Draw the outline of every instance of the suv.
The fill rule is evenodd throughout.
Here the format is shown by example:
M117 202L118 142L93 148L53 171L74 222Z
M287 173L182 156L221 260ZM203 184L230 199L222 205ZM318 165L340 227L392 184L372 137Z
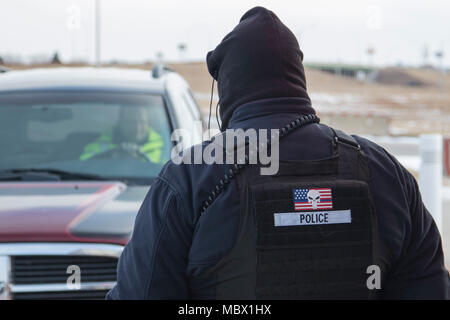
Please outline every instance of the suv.
M180 76L157 64L151 73L142 70L81 68L38 69L23 71L8 71L0 75L0 299L77 299L102 298L115 283L117 261L132 232L135 216L152 182L170 156L173 145L171 134L174 129L183 129L190 133L191 141L180 146L184 148L201 141L204 127L198 107L187 84Z

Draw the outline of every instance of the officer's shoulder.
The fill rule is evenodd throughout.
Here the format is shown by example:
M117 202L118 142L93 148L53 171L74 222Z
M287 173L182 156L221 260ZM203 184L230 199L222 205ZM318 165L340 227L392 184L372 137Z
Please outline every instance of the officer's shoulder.
M368 156L373 156L386 157L390 158L393 157L385 148L369 139L358 135L352 135L354 134L350 135L356 140L361 147L362 151Z
M208 140L200 143L187 148L177 154L175 159L174 154L172 157L164 166L160 172L158 178L159 178L173 184L179 185L181 183L185 183L195 177L199 170L205 170L204 166L203 159L201 159L201 163L196 163L199 161L195 159L200 151L203 156L203 149L212 142Z
M391 171L394 170L403 174L410 174L400 163L396 158L383 147L372 141L366 138L356 135L352 135L361 147L361 149L364 153L374 168L382 169Z
M387 153L387 152L383 147L376 143L368 139L358 135L352 135L354 134L350 135L356 140L361 147L364 152L368 154L372 154L376 155L377 154L382 155Z

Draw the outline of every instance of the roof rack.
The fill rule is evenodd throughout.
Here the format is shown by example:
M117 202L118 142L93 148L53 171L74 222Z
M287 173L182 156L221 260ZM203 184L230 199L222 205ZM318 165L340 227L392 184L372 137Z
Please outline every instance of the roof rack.
M168 72L172 72L174 71L165 65L160 63L156 64L155 64L152 69L152 77L156 79L157 78L159 78L164 74Z
M10 69L2 66L0 66L0 73L4 73L10 71Z

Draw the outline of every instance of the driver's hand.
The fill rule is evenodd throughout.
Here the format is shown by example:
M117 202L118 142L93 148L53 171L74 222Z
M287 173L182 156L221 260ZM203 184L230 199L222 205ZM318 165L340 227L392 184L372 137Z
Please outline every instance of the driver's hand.
M134 143L121 143L120 148L129 154L145 159L147 161L151 162L147 155L140 151L140 146Z
M130 143L126 142L127 143L121 143L120 147L125 151L131 153L139 153L139 147L138 145L134 143Z

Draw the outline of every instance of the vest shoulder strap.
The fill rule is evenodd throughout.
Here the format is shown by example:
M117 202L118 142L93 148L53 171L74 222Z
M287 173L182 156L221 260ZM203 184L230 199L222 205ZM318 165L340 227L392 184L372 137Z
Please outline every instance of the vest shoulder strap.
M334 143L335 153L339 155L339 177L345 179L355 179L367 182L370 180L370 177L367 159L359 144L353 136L347 134L342 131L330 127L334 134Z
M340 143L338 142L343 143L349 145L355 148L359 151L361 149L359 144L354 137L351 136L340 130L331 128L335 134L335 142Z

